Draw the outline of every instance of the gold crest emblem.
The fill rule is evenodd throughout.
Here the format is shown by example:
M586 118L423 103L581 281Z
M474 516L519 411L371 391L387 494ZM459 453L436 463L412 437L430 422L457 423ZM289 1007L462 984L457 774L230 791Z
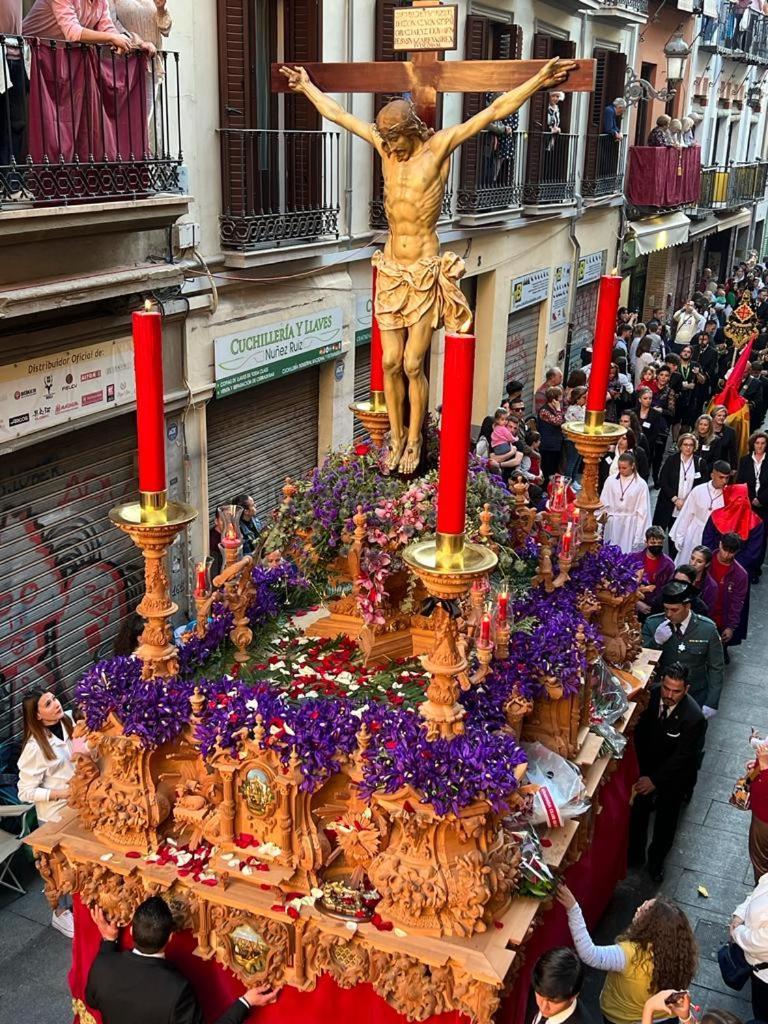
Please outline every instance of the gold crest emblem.
M261 768L253 768L248 771L242 784L241 791L249 810L258 817L263 817L267 815L275 801L275 796L267 775Z
M254 975L262 973L266 970L267 962L268 947L262 936L249 925L240 925L230 933L229 938L231 946L233 960L247 975Z

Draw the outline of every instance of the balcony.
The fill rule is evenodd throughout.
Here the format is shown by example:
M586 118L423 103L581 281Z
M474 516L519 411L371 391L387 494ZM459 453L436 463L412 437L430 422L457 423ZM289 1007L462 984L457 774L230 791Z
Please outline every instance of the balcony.
M699 198L701 179L701 150L698 146L682 149L671 147L646 147L630 146L625 191L627 202L636 209L672 210L695 205Z
M706 167L701 172L701 189L698 204L699 209L717 211L730 209L762 200L765 196L768 171L768 161L756 161L748 163Z
M745 11L739 8L736 3L724 3L720 6L717 18L707 17L702 18L701 38L699 44L701 49L716 52L726 57L749 64L768 65L768 17L760 12L749 9Z
M220 217L221 246L226 250L243 252L289 244L295 245L339 238L339 151L340 133L335 131L289 131L246 129L222 129L221 134L223 189L223 211Z
M576 166L578 135L561 133L554 135L548 132L528 132L527 137L527 156L525 180L523 186L523 202L525 206L539 207L572 202L575 198Z
M0 93L9 99L0 103L0 227L5 211L42 210L54 207L150 199L166 193L180 194L181 145L178 53L165 51L152 58L138 51L121 56L106 46L28 39L30 59L29 94L26 100L21 38L0 36Z
M599 199L622 194L626 164L627 140L625 135L618 140L611 134L587 135L582 186L582 194L585 199Z
M457 200L457 213L462 216L476 217L494 213L518 210L522 208L526 161L526 133L521 132L499 135L487 131L463 144L461 152L461 169Z

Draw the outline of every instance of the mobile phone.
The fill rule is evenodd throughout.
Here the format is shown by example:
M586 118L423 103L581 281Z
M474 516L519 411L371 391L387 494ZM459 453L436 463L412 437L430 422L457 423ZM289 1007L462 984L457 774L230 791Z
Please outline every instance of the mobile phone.
M665 1005L672 1006L680 1002L683 998L688 995L687 989L683 991L676 991L671 993L665 1000Z

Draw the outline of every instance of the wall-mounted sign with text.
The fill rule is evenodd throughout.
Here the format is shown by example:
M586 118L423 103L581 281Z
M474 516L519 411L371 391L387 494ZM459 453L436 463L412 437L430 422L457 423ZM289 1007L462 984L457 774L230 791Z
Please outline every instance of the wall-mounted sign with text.
M215 339L215 376L217 397L222 397L290 374L332 359L342 351L343 333L343 311L339 308L317 311L277 323L256 326L249 329Z
M371 293L358 294L356 299L355 312L355 327L354 332L355 346L369 343L371 340L373 301L373 297Z
M552 283L552 295L550 307L550 330L555 331L567 326L568 315L567 317L570 289L572 264L568 263L555 267Z
M545 268L512 280L510 307L511 312L545 301L548 295L550 274L549 268Z
M605 264L606 250L590 254L581 258L578 263L577 276L577 287L588 284L599 280L602 275Z
M435 51L456 50L457 43L458 5L443 5L434 7L395 7L393 12L394 16L394 51Z
M17 363L0 366L0 440L18 438L60 424L90 416L135 401L132 339L128 339L101 343L44 356L36 356Z

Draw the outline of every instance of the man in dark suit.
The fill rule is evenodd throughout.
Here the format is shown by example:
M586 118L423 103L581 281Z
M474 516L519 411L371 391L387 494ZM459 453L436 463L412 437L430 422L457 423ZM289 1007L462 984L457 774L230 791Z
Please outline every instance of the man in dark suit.
M540 956L533 968L531 983L531 992L524 1024L593 1024L594 1020L578 999L583 982L584 968L579 958L572 949L566 947L552 948Z
M128 952L118 949L118 926L109 922L101 909L93 910L93 918L102 937L101 947L89 973L86 989L86 1001L89 1007L100 1012L104 1024L205 1024L202 1011L190 983L163 955L174 927L173 920L169 907L161 897L152 897L138 907L131 926L134 948ZM215 1024L242 1024L248 1017L252 1008L272 1003L278 995L267 987L249 989L220 1016Z
M690 695L701 708L706 718L714 717L717 711L724 678L724 656L721 638L714 621L705 616L692 612L693 589L684 582L671 580L662 591L663 614L650 615L643 624L642 641L645 647L663 652L657 666L660 673L673 663L682 663L688 670L690 681Z
M656 882L663 881L663 863L672 846L682 803L695 784L699 758L703 747L707 722L697 703L689 694L688 669L681 663L671 663L663 669L661 683L652 688L648 706L639 719L634 738L641 774L634 786L629 845L630 862L637 866L645 863L648 827L651 811L655 807L656 814L652 840L647 849L647 865L650 876Z

